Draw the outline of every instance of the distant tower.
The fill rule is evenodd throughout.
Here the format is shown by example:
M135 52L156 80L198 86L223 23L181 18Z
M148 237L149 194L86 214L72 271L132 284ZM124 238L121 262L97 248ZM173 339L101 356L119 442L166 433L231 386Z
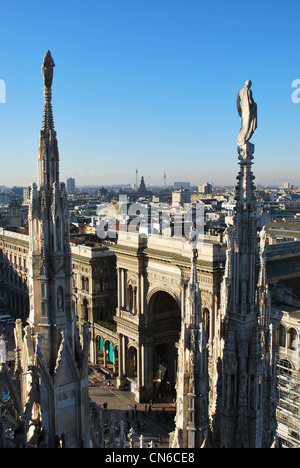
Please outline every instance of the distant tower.
M276 392L276 365L275 361L274 330L270 320L270 299L266 279L265 244L264 230L261 235L260 250L258 248L257 223L255 212L254 176L251 169L254 151L254 145L248 141L256 127L256 107L247 81L245 88L238 94L242 101L239 107L242 120L242 127L239 134L238 149L240 169L236 191L236 205L233 225L228 227L226 232L227 250L226 266L221 291L221 304L213 357L217 372L214 388L216 393L216 405L213 420L213 434L214 446L222 448L269 448L273 442L276 430L275 412ZM256 268L258 253L260 254L260 271Z
M68 178L67 181L67 193L70 194L74 194L76 192L76 188L75 179L73 178Z
M209 376L208 371L208 351L206 347L206 339L204 321L201 310L201 298L197 274L197 269L196 264L198 255L197 246L197 237L194 238L196 231L191 229L190 243L192 247L192 262L190 279L188 285L186 303L183 310L181 332L178 348L178 353L177 380L176 387L177 393L176 426L174 437L171 443L172 448L193 448L208 447L209 424L208 413Z
M144 176L141 177L140 189L141 191L145 191L145 185Z
M164 191L166 188L166 176L167 178L165 171L164 173L164 181L163 185Z
M56 134L54 127L52 107L52 83L54 62L49 51L47 51L43 66L44 84L44 112L38 152L38 173L39 185L32 184L29 212L29 244L30 250L29 281L30 312L24 338L19 324L16 329L16 346L20 350L21 386L22 400L24 407L34 398L31 419L41 426L46 434L48 447L55 447L57 440L62 437L67 438L69 447L89 446L89 406L87 376L87 364L90 334L86 326L82 346L80 345L79 336L72 308L72 271L69 235L69 218L65 185L59 181L59 155Z
M137 191L139 196L142 197L146 196L148 195L148 191L146 189L144 178L144 176L141 177L141 182L139 187Z
M138 188L138 169L136 169L136 191Z

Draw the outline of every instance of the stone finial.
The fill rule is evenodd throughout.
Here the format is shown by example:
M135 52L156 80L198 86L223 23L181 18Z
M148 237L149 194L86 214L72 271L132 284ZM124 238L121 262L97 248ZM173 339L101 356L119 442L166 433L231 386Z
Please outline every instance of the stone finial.
M44 59L42 67L42 74L44 78L44 83L45 87L49 90L52 88L53 76L53 70L55 66L54 61L49 50L47 50Z

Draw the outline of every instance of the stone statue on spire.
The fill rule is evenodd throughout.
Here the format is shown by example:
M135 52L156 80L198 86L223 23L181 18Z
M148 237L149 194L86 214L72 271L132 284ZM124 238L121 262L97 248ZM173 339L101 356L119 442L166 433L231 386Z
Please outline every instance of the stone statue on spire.
M47 89L51 89L53 80L53 68L56 66L49 50L47 50L44 59L42 67L42 74L44 78L44 84Z
M251 87L252 83L250 80L247 80L243 89L239 91L237 98L237 109L239 114L242 119L241 128L238 136L237 143L240 147L244 145L249 141L257 127L257 105L254 101L252 95Z

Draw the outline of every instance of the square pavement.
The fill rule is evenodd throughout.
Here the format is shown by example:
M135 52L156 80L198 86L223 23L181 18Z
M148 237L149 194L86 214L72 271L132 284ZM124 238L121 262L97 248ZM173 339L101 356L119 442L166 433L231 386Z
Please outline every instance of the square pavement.
M115 385L116 378L108 379L101 373L94 369L90 365L89 384L89 396L92 401L103 408L103 417L105 422L109 425L112 415L117 423L123 420L125 424L125 432L128 433L132 426L135 432L134 439L134 448L139 448L139 435L144 434L144 444L145 448L151 440L154 442L158 448L169 448L169 433L174 431L175 427L174 419L175 415L175 406L166 402L153 403L149 412L149 404L141 403L136 403L134 394L129 391L118 390Z

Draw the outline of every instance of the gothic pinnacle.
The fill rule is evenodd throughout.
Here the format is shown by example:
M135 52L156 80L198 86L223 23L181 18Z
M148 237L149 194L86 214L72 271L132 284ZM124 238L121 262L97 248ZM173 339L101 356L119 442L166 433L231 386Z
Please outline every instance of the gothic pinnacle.
M53 71L55 65L53 59L49 50L47 50L42 65L42 72L44 83L43 91L44 93L44 103L42 127L40 132L39 153L38 159L39 163L39 187L46 187L50 188L54 182L59 182L59 157L57 140L54 123L52 104L52 93Z
M46 131L52 129L50 130L54 130L54 126L52 106L52 90L53 74L53 70L55 66L53 59L49 50L47 50L43 61L42 68L42 73L44 81L44 89L43 87L44 95L44 109L42 130Z

